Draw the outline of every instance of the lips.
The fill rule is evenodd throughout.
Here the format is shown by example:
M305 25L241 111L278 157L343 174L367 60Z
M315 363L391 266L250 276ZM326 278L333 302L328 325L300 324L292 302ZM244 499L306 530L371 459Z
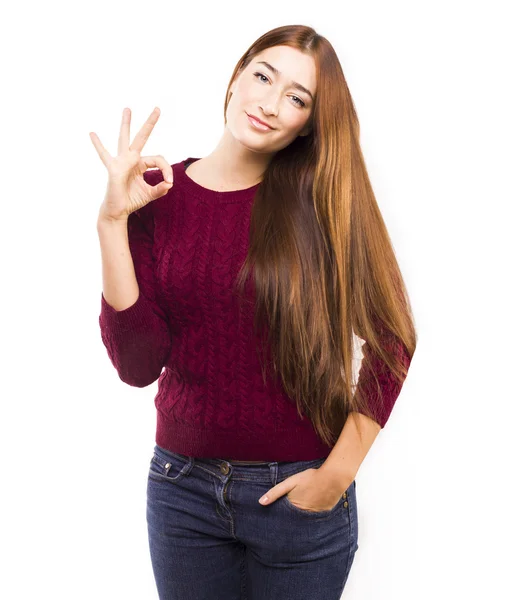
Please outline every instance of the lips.
M271 129L275 129L272 127L267 123L258 118L251 114L247 113L246 113L249 117L253 119L259 123Z

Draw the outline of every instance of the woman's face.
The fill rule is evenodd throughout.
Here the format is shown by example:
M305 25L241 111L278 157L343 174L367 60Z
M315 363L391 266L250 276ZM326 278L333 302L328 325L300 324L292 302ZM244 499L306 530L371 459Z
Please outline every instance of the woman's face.
M311 125L310 118L316 91L316 72L314 58L290 46L276 46L267 49L255 56L244 70L239 73L229 89L232 93L226 112L226 124L234 138L254 152L275 153L288 145L299 135L307 135ZM262 130L255 127L250 120L247 113L267 123L272 129ZM266 64L259 63L267 63L280 73L275 72ZM310 92L311 96L303 90L301 86Z

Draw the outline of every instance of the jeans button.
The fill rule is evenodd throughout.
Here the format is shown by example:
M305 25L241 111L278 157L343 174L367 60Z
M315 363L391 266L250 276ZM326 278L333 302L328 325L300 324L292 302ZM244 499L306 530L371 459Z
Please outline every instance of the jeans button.
M220 465L221 472L224 474L228 474L230 470L228 463L224 462Z

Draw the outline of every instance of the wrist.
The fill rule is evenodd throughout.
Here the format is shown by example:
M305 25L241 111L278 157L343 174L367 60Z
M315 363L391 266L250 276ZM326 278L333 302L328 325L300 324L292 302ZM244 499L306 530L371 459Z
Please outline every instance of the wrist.
M124 228L127 223L127 218L120 218L116 219L101 215L98 216L97 223L97 229Z
M322 479L329 488L343 490L348 488L355 479L356 475L344 469L345 468L339 469L333 465L324 462L318 470L322 476Z

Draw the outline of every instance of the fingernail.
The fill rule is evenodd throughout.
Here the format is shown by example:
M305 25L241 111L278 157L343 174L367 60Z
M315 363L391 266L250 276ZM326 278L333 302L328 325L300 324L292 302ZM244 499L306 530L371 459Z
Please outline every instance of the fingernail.
M266 504L268 502L268 498L269 497L265 496L263 497L258 501L262 504Z

